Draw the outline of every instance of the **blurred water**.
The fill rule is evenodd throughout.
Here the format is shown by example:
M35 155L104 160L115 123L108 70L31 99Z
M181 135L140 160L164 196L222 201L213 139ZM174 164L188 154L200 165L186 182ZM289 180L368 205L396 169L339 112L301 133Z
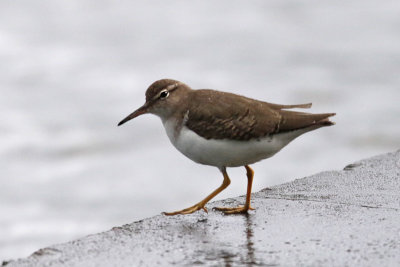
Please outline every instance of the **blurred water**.
M396 1L233 1L148 1L140 3L129 1L58 1L50 0L34 1L0 1L0 221L0 260L26 256L40 247L69 240L166 211L181 209L197 202L221 183L222 178L217 169L195 164L181 155L170 144L158 119L149 115L141 117L121 128L116 128L116 123L144 102L144 90L155 80L166 77L178 79L196 88L210 88L233 92L277 103L293 103L314 102L313 112L337 112L336 126L319 130L301 137L274 157L254 166L256 173L253 191L325 170L343 168L347 163L376 154L394 150L400 147L399 105L400 95L400 2ZM217 198L225 198L245 194L246 181L244 169L229 169L233 184Z

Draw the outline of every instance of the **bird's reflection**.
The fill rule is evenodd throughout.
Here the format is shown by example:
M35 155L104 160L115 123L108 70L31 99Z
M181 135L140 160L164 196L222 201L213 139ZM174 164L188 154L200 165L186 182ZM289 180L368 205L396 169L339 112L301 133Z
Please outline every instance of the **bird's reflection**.
M253 266L257 264L255 257L255 251L253 239L254 238L253 225L252 215L248 213L244 215L245 223L245 228L246 244L247 254L246 265L249 266Z
M219 227L217 232L221 234L220 236L213 231L210 232L210 225L216 226L212 223L208 225L207 220L199 220L196 224L192 224L184 226L180 224L180 232L186 233L191 236L195 235L201 244L197 249L193 258L197 260L191 263L194 264L208 264L214 266L224 266L228 267L233 266L267 266L262 260L262 252L257 247L255 230L257 230L257 221L256 214L242 214L238 215L233 215L234 219L233 221L234 227L230 224L225 228L224 226ZM232 237L221 238L221 236L225 237L231 233ZM209 235L213 232L213 236ZM214 238L218 239L213 241Z
M259 266L263 263L258 262L256 258L256 250L254 246L254 236L253 225L254 227L253 218L256 215L247 214L242 215L237 215L243 218L244 233L245 241L241 247L245 250L241 257L237 255L231 255L226 253L220 256L224 259L224 267L239 266Z

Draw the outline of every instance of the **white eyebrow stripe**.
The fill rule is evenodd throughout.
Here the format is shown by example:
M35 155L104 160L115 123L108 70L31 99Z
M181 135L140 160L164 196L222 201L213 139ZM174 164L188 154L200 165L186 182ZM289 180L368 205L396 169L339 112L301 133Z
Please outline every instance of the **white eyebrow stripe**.
M158 99L160 96L162 92L167 91L169 92L175 90L179 85L179 83L175 83L175 84L170 85L166 87L162 90L156 95L153 98L153 100Z
M179 84L177 83L170 85L165 88L166 89L169 91L174 89L178 87Z

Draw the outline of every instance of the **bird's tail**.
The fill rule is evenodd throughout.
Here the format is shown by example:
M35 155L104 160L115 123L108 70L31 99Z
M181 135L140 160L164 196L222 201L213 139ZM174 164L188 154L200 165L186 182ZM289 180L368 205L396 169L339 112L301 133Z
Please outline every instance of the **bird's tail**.
M305 109L310 108L311 108L312 104L312 103L299 104L289 105L276 104L272 103L268 103L271 108L276 109L280 109L278 110L284 109L301 108Z
M310 127L310 129L316 129L321 127L334 125L335 123L329 120L329 118L337 114L335 113L329 113L315 114L299 112L287 111L282 110L281 113L283 122L279 128L283 131L290 131L290 130L306 128Z

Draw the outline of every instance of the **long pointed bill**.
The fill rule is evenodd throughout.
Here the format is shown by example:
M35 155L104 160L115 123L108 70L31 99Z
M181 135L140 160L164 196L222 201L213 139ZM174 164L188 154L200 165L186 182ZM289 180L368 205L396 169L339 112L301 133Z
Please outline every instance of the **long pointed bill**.
M119 126L134 118L146 113L147 113L147 106L146 104L144 105L129 115L120 122L118 123L118 127Z

